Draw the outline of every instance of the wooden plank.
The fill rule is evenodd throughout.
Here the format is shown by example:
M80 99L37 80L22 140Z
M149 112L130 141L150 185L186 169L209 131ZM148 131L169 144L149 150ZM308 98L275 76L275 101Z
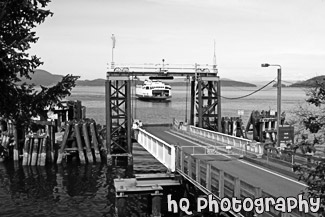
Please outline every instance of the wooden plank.
M82 125L83 135L86 146L86 153L87 159L89 163L93 163L93 158L91 150L91 146L90 141L88 130L87 123L83 123Z
M154 173L152 174L135 174L135 176L137 180L148 179L162 179L167 178L165 179L175 178L175 174L169 173L170 174L166 173Z

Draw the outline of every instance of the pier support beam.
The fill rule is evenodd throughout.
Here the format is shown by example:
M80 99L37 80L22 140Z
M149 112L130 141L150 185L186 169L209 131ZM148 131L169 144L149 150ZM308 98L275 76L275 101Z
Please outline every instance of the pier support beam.
M107 165L112 165L112 155L117 154L128 154L132 155L132 151L131 128L132 124L131 107L131 85L129 76L108 76L105 84L106 102L106 138L107 160Z
M121 192L117 195L116 196L116 213L118 217L123 217L127 216L127 209L126 211L127 203L127 198L128 196Z
M191 101L190 124L206 129L221 132L221 99L220 90L221 92L220 84L220 80L218 76L214 77L204 77L196 76L191 82Z
M155 193L151 194L152 198L152 216L155 217L161 217L161 198L163 194L161 193L157 190L156 189Z

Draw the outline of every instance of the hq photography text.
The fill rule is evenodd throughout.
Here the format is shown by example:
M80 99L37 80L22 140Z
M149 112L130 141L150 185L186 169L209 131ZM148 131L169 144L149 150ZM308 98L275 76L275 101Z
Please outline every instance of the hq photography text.
M214 213L227 212L232 211L236 213L240 213L241 211L252 212L259 214L270 211L272 206L274 210L285 213L290 213L296 209L301 212L307 213L311 212L313 213L317 213L320 207L320 198L312 198L304 199L302 194L299 194L297 198L295 197L288 197L286 198L282 197L274 198L270 197L262 198L254 198L256 199L248 198L241 199L233 198L223 198L220 200L218 200L211 194L206 197L208 198L202 197L197 198L197 212L207 211ZM190 202L188 198L181 198L178 202L172 199L172 194L167 195L168 211L169 212L177 213L181 211L185 212L188 215L192 215L193 213L190 209Z

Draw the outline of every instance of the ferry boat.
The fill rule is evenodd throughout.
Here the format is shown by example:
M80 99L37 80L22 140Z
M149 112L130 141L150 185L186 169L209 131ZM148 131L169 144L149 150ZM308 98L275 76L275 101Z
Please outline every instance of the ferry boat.
M172 97L171 90L171 86L160 81L156 80L145 80L143 84L144 85L137 85L136 88L135 94L138 99L142 100L146 100L148 101L153 100L161 101L168 100Z

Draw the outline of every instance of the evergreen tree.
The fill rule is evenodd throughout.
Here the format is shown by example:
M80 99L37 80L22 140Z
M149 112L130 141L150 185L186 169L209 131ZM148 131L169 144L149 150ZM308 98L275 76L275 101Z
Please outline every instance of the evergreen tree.
M69 95L72 88L73 88L78 77L70 75L64 76L62 80L52 87L41 87L41 91L36 91L34 85L29 85L25 83L19 84L23 77L31 79L30 74L43 63L38 57L29 55L28 51L32 43L36 43L38 39L34 30L36 26L44 22L47 17L54 15L46 8L51 0L0 0L0 117L10 120L18 127L25 128L31 124L31 118L38 115L42 116L46 116L43 111L46 106L52 106L56 104L60 104L60 100Z

